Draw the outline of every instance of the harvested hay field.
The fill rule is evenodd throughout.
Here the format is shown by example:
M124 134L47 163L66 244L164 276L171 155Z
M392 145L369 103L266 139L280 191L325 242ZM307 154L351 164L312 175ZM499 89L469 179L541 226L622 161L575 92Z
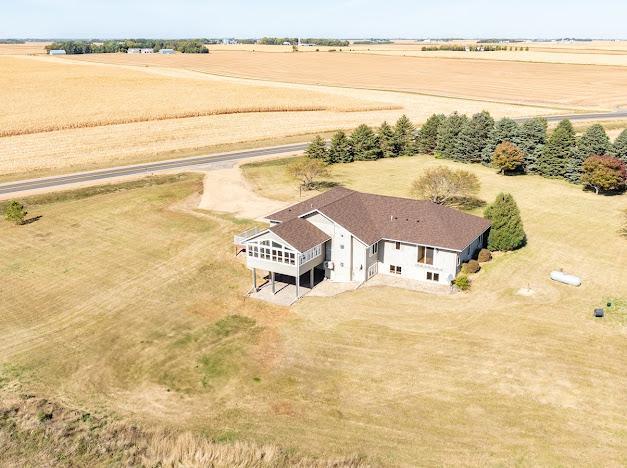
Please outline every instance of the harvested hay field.
M266 53L233 51L199 55L180 55L171 56L112 54L88 55L70 58L76 60L145 66L175 67L221 75L286 82L387 90L530 105L605 110L627 105L624 85L627 80L627 67L482 60L341 53Z
M0 44L0 55L44 55L47 53L45 47L51 43L48 42L27 42L23 44Z
M499 190L511 191L519 202L530 244L519 252L498 256L475 276L472 290L466 294L441 296L386 287L364 288L332 298L309 297L288 310L246 298L250 277L240 259L233 257L231 237L252 223L207 212L190 211L200 185L199 177L166 177L27 200L31 214L42 218L20 228L0 223L0 269L3 299L0 303L0 384L95 414L114 414L146 427L188 431L222 442L285 447L288 453L388 466L424 465L621 466L627 456L624 379L625 313L618 310L599 321L591 317L592 307L612 298L627 298L624 239L618 236L625 201L619 197L598 197L567 184L539 178L499 176L485 167L464 165L482 181L481 197L489 201ZM412 177L426 166L453 163L426 158L400 158L338 167L333 176L350 187L404 196ZM583 285L576 289L548 281L547 272L560 266L584 277ZM529 284L536 294L528 297L516 295L516 290Z
M175 90L173 96L178 96L189 83L204 94L208 107L223 102L226 95L220 95L213 101L214 94L219 90L237 93L263 91L256 99L299 97L305 101L294 101L294 106L312 103L308 97L318 97L320 104L328 103L333 108L321 111L255 112L216 115L93 126L10 136L0 138L0 170L4 179L27 178L134 163L166 159L230 149L223 146L255 142L267 146L310 139L312 133L333 131L339 128L351 129L362 123L379 126L384 120L395 121L404 112L418 124L434 112L448 113L456 111L470 114L488 109L494 116L523 116L561 112L557 109L524 106L381 91L321 87L299 84L287 85L271 82L257 83L246 80L217 77L191 71L156 67L138 69L134 67L86 64L56 59L38 59L23 59L27 65L33 63L45 70L67 67L60 75L93 73L113 79L112 88L122 88L117 80L129 81L134 89L152 81L171 84ZM134 118L148 111L171 113L170 98L163 99L144 90L139 94L149 94L151 98L137 103L132 109L118 97L110 103L100 96L77 98L78 107L58 107L58 100L35 103L33 95L49 95L55 93L55 86L41 84L47 89L23 96L20 101L29 107L14 119L40 125L38 116L42 115L51 125L59 125L53 118L67 109L66 115L57 117L66 125L74 125L75 119L94 119L94 114L99 108L106 115L119 106L123 107L119 115ZM197 96L186 95L172 106L187 105L198 110ZM340 104L363 106L365 110L347 112ZM7 125L15 130L15 123L6 116ZM93 108L87 104L93 100L97 106ZM4 90L9 97L14 93ZM11 98L17 107L17 98Z
M0 117L0 137L53 131L71 128L86 128L136 122L167 120L202 116L246 113L324 111L348 112L380 109L391 107L382 104L300 90L278 90L252 84L234 84L221 81L208 82L183 76L166 76L119 68L44 59L0 57L0 67L4 72L0 77L0 97L5 112Z

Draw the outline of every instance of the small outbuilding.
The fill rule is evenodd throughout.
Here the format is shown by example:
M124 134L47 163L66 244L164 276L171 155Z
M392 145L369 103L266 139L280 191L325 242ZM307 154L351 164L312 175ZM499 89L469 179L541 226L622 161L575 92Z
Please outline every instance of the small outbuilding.
M51 49L53 50L49 50L49 55L66 55L66 51L62 49Z
M175 54L175 53L174 49L166 48L159 50L159 54Z
M127 54L151 54L155 51L151 48L131 48L127 49Z

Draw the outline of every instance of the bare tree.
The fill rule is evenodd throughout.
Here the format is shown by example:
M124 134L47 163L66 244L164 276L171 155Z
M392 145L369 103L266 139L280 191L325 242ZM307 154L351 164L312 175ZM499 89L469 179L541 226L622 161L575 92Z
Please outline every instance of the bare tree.
M441 165L440 167L432 168L425 170L422 176L415 181L412 186L412 193L416 198L429 200L435 203L443 205L452 206L463 204L463 200L475 197L480 188L480 183L477 177L473 174L464 170L452 170Z

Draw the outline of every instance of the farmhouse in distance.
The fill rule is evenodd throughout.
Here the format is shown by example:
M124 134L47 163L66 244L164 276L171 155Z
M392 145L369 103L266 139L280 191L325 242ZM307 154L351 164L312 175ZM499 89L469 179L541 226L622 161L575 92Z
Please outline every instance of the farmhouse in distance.
M270 215L266 219L272 224L267 228L254 228L235 237L235 244L246 248L248 268L252 270L253 289L257 291L256 270L269 271L273 284L276 274L294 276L298 298L301 275L309 274L308 283L313 289L315 269L323 271L325 278L335 282L363 283L378 274L396 275L418 281L447 285L451 284L464 262L472 258L473 254L484 245L490 225L488 220L427 201L363 193L337 186L329 191Z

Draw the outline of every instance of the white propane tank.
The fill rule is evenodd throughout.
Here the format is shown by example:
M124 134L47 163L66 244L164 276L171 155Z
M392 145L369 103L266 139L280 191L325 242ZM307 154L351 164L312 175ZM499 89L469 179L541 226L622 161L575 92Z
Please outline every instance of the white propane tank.
M562 283L574 286L581 286L581 279L578 277L573 275L569 275L561 271L552 271L550 275L551 279Z

